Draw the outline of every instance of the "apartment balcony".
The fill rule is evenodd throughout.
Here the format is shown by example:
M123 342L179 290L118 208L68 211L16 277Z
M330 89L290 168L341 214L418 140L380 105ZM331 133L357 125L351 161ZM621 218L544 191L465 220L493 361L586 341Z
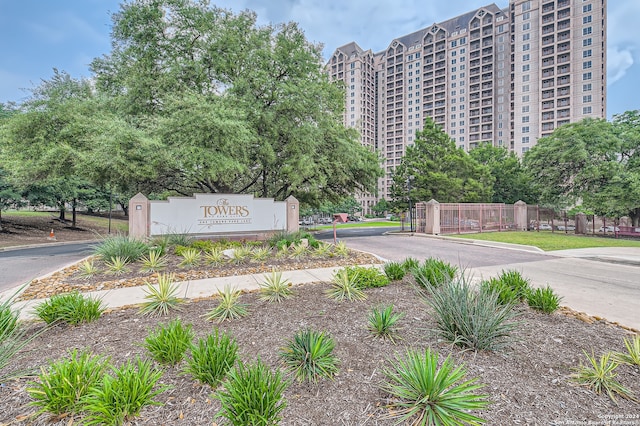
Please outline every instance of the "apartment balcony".
M425 102L432 101L433 99L433 95L428 95L423 97L423 102Z
M444 60L439 62L438 61L435 65L436 70L437 69L444 68L446 67L446 61Z
M558 56L558 60L557 62L558 64L565 63L570 61L570 54L566 53L568 54L563 54Z
M470 85L469 90L472 92L478 92L480 89L480 85L478 84L472 84L474 85Z
M388 58L387 61L387 66L395 65L394 64L394 58Z
M544 121L549 120L553 120L554 118L554 111L550 111L548 112L544 112L542 115L542 120Z
M542 64L543 67L553 66L555 64L553 56L552 58L547 58L543 59Z
M480 81L480 77L481 76L477 75L473 77L472 76L469 80L469 83L472 84L479 83Z
M438 93L435 97L436 100L444 99L446 96L446 94L444 93Z
M559 86L561 86L566 85L570 83L570 76L561 76L563 77L558 77L557 84Z
M557 127L559 127L563 125L569 124L570 122L570 120L561 120L557 121Z
M555 92L552 88L552 90L546 90L542 92L542 99L550 99L555 97Z
M545 56L553 55L555 52L554 46L550 46L545 48L542 50L542 54L543 58Z
M482 75L482 81L488 81L493 79L493 74L490 72Z
M484 107L486 108L482 108L482 115L491 114L493 113L493 108L491 107Z
M561 44L558 44L557 48L558 52L559 53L571 50L570 49L570 42L566 42Z
M542 18L542 24L544 25L555 21L555 14L553 13L549 13L551 14L544 15Z
M469 99L472 100L480 99L480 94L478 93L474 93L469 96Z
M550 101L546 101L542 103L542 108L543 110L552 109L554 108L554 101L552 100Z
M481 130L484 132L491 131L492 129L492 124L484 124L483 126L482 124Z
M486 47L494 45L493 44L493 39L491 38L489 39L485 39L482 44L482 47Z
M478 118L474 118L469 120L469 124L472 125L478 124L480 123L480 119Z
M435 51L437 52L445 50L446 46L446 43L443 41L439 41L435 46Z
M564 87L558 89L558 96L569 96L570 92L570 87Z
M570 8L566 8L568 9L559 10L557 14L557 16L558 20L570 17Z
M487 28L483 29L482 34L483 37L490 36L494 35L493 34L493 27L489 27L491 28Z
M553 44L555 41L555 36L553 35L549 35L542 38L542 45L545 46L551 44Z
M442 76L444 77L439 77L435 79L435 84L437 85L445 83L446 79L446 77Z
M492 133L490 132L486 132L488 133L482 133L482 139L484 140L488 140L492 139Z
M440 69L435 72L435 76L438 77L446 75L446 69Z
M480 112L477 108L476 110L471 110L469 114L469 117L478 117L480 116Z
M542 34L545 35L550 34L555 32L555 26L554 24L551 24L543 26L542 30Z
M480 38L480 34L481 34L479 29L476 29L472 30L469 37L470 37L470 40L475 40Z
M469 137L469 141L473 142L475 141L479 141L480 139L480 135L478 134L474 134L476 135L472 135Z
M430 46L425 46L425 49L424 47L423 52L425 55L433 53L434 49L433 50L433 45L428 45Z
M480 57L480 51L474 51L476 52L472 52L469 56L470 59L472 60Z
M446 113L445 112L445 108L437 108L439 109L435 109L435 114L437 115Z
M433 107L433 103L431 102L427 102L426 104L425 102L424 108L427 109L432 109Z
M543 5L542 9L542 13L544 14L550 12L554 10L555 6L553 2Z
M434 103L436 104L434 105L436 108L443 107L447 104L446 103L443 99L442 101L438 101Z
M480 131L480 126L470 126L469 128L469 132L472 133L476 133Z
M479 108L480 106L480 100L470 101L469 106L471 108Z
M491 64L487 64L489 65L483 65L482 68L482 72L484 73L491 72L493 69L493 65Z
M563 110L559 110L557 113L558 118L565 118L570 116L570 111L569 109L565 109Z
M568 98L561 98L563 99L558 99L557 104L558 107L566 107L570 105L570 99Z
M491 116L486 116L482 118L482 123L491 123L493 121L493 117Z
M564 31L561 33L559 33L557 38L558 42L570 39L570 30L566 30L568 31Z
M470 43L470 50L472 51L479 50L480 48L480 41L478 40L479 41L474 41Z
M482 58L482 63L483 65L488 64L493 64L493 57L494 56L490 55Z
M563 74L568 73L570 72L570 68L569 64L565 64L567 65L562 65L557 67L557 70L558 74Z
M547 69L543 69L542 76L544 78L545 78L549 77L554 76L554 70L553 68L549 68Z
M570 28L570 20L565 20L558 23L558 31L560 31L565 30Z
M492 82L490 81L491 82L486 82L482 84L482 89L484 90L493 88L492 87Z
M482 106L488 106L493 105L493 103L492 99L484 99L482 102ZM481 92L483 93L483 97L491 97L491 93L490 93L487 95L484 94L487 92Z
M469 62L469 66L470 68L479 67L481 62L479 58L477 59L475 59Z

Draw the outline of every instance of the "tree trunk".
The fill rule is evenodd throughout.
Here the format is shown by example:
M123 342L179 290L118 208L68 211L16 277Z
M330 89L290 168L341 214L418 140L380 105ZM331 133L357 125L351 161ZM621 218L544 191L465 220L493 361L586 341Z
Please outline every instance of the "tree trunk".
M77 208L76 210L77 204L77 199L74 198L72 202L72 228L76 228L77 218Z
M65 207L63 203L62 205L60 205L59 217L60 221L64 221L66 220L65 213Z
M128 217L128 205L122 202L118 202L118 203L121 207L123 211L125 217Z

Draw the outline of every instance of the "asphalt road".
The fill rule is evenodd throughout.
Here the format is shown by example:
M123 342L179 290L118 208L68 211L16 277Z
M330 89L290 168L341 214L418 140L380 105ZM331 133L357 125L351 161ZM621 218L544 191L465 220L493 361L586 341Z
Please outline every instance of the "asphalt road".
M72 243L74 244L54 245L49 245L41 247L12 250L4 251L0 251L0 292L14 288L28 282L33 279L57 270L65 266L76 262L91 254L91 243Z

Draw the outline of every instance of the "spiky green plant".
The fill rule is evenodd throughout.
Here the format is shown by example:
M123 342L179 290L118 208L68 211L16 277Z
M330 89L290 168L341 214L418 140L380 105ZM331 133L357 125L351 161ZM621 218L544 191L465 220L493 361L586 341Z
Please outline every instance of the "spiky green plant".
M221 409L215 416L225 418L232 426L273 426L279 424L282 410L286 407L286 401L282 396L288 384L279 371L271 372L267 366L259 359L253 364L245 364L240 361L229 373L222 390L216 393L216 398L221 402Z
M272 250L268 247L257 247L252 250L252 252L251 257L253 261L260 262L262 262L270 258L272 254Z
M437 287L426 286L426 294L421 294L423 301L433 308L438 334L443 338L458 345L475 350L497 350L509 345L513 341L512 332L517 326L515 319L518 314L511 305L501 305L495 292L478 290L468 282L465 276L460 276Z
M331 283L331 287L326 291L327 296L333 299L340 301L349 300L347 301L366 300L366 295L362 289L358 285L358 274L350 274L347 269L344 268L337 271L334 275Z
M285 259L289 257L289 246L287 245L281 245L283 246L278 246L276 253L276 258L281 259Z
M146 302L142 304L139 311L142 315L155 316L162 316L166 315L173 310L181 310L180 304L183 303L181 299L177 297L179 286L173 282L174 278L174 274L159 274L157 286L147 282L144 289Z
M41 368L41 372L37 377L39 381L30 383L27 392L35 400L30 404L40 408L38 414L46 412L56 415L80 413L82 398L86 396L92 387L98 386L109 366L109 359L101 356L97 356L85 351L79 353L75 348L67 358L54 362L50 362L48 368Z
M196 248L187 248L181 251L182 260L178 266L186 267L197 266L200 262L202 256L202 252Z
M79 268L80 274L83 278L90 278L96 275L100 272L98 267L96 266L93 258L89 259L82 261Z
M556 294L551 287L547 286L544 288L537 288L528 292L526 296L527 303L531 308L550 314L556 311L560 306L561 297Z
M390 339L393 343L397 337L398 331L395 324L405 315L401 313L393 313L394 306L392 305L375 307L374 306L368 316L368 327L372 335L385 339Z
M421 265L420 264L419 260L411 257L407 257L402 263L402 265L404 269L407 273L409 273L415 268L419 267Z
M404 357L397 355L391 361L392 367L383 371L387 379L381 388L392 396L390 407L393 411L388 416L392 418L400 417L401 422L417 426L438 425L479 425L486 422L481 418L473 415L468 411L484 409L488 404L487 395L474 393L483 387L475 378L469 380L465 377L467 373L463 365L456 367L448 356L438 368L438 354L427 348L424 353L414 350L408 350Z
M265 274L265 279L264 283L259 284L260 288L260 298L269 302L280 302L289 298L293 295L293 291L291 289L291 282L287 279L282 279L282 272L278 271L273 267L271 274Z
M154 360L162 364L174 366L182 360L187 349L191 346L191 342L194 336L191 324L183 325L180 319L178 318L171 321L167 324L159 324L157 328L149 333L145 340L144 346Z
M497 299L499 303L503 305L512 304L512 305L518 303L520 299L520 296L517 291L501 280L497 278L491 278L488 280L483 280L480 285L483 291L488 292L493 292L497 294Z
M344 267L350 277L352 277L358 287L362 289L381 287L388 285L390 281L388 277L377 267L352 266L350 267Z
M627 399L635 400L630 390L621 385L616 379L617 375L615 371L620 365L612 359L612 353L603 354L598 361L593 353L590 357L585 351L584 354L589 363L586 366L581 363L579 367L575 368L575 373L571 376L571 380L580 385L585 386L597 393L606 392L612 401L616 403L615 394Z
M237 357L238 346L234 339L224 332L220 333L216 327L213 334L208 335L206 339L199 339L197 344L191 348L191 357L187 359L187 364L184 371L200 382L208 384L215 389L226 376L229 371L235 364Z
M134 262L139 259L149 251L149 247L145 241L123 235L112 235L105 238L94 250L95 254L99 256L102 260L107 261L117 257Z
M148 255L141 257L142 266L141 270L144 272L156 272L161 270L167 267L168 263L166 257L161 254L163 253L159 250L150 250Z
M128 360L126 364L118 368L112 367L111 373L105 374L99 386L93 387L82 401L82 409L86 414L82 424L93 425L121 425L131 421L140 414L141 410L147 406L157 406L163 404L153 399L170 387L168 385L156 386L162 375L162 371L153 367L152 362L136 357L135 361Z
M301 259L307 256L309 252L309 248L301 243L300 244L296 244L291 248L290 253L290 257L294 259Z
M102 300L83 295L77 292L55 295L36 306L35 311L37 317L48 324L59 322L63 322L72 325L77 325L84 322L90 322L100 318L105 309Z
M519 301L524 301L529 293L531 289L530 285L530 281L522 276L521 272L514 270L503 271L498 275L498 278L504 285L512 290L517 296Z
M619 353L617 352L613 354L613 357L616 362L623 363L631 365L640 365L640 335L635 335L632 339L628 339L624 338L624 343L628 353Z
M251 247L246 245L241 245L243 246L237 247L233 250L231 260L233 264L239 265L245 262L251 255L252 251Z
M339 241L333 248L333 252L336 256L343 257L347 257L349 254L349 248L348 250L346 243L343 241Z
M214 320L219 322L236 319L246 316L248 313L246 306L248 305L239 302L239 298L241 294L241 291L226 285L223 290L218 290L218 295L220 300L218 305L204 317L208 320Z
M210 250L206 251L204 256L206 263L215 266L222 265L225 261L225 256L223 250L220 246L213 246Z
M458 271L458 268L442 260L434 258L428 258L420 265L411 269L411 272L416 282L421 288L436 287L448 282L452 280L456 275Z
M293 373L294 377L300 381L317 382L319 378L327 378L331 379L338 371L338 366L339 362L337 358L333 353L335 346L334 340L328 335L324 333L309 329L305 329L295 334L293 339L287 341L286 346L281 350L280 355L286 370Z
M130 261L128 257L115 256L104 262L107 267L107 273L114 275L121 275L129 272L128 264Z
M319 243L317 247L313 250L313 256L318 257L326 257L330 255L331 254L332 246L328 244L324 243Z
M392 281L399 281L403 279L406 273L406 271L402 264L398 262L388 262L384 264L384 272L388 278Z

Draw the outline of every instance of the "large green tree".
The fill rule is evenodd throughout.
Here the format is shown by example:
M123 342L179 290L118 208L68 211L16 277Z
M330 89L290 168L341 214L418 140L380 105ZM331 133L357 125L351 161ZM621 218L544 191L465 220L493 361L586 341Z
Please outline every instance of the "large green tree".
M494 180L493 189L492 202L511 204L521 200L527 203L537 203L538 199L537 192L534 187L519 158L516 154L502 147L496 147L489 143L485 143L470 151L471 157L481 164L486 165L489 169Z
M535 147L525 155L524 164L540 189L542 201L550 205L567 206L579 203L599 215L618 217L630 216L636 226L640 218L640 114L637 110L614 116L611 122L600 119L587 119L558 128L550 136L540 139Z
M407 147L406 152L394 174L391 191L393 199L399 202L404 202L409 196L412 201L426 201L434 199L440 202L489 202L492 196L493 178L488 167L479 163L462 149L456 147L454 142L435 122L426 117L423 130L416 133L415 145ZM408 196L409 178L411 191Z
M344 91L330 82L322 69L321 48L306 41L301 29L294 23L271 26L256 26L256 15L248 11L237 14L211 6L207 2L187 0L139 0L125 3L113 18L112 52L92 63L99 91L115 99L121 113L160 143L164 161L158 165L155 183L165 190L186 194L196 191L248 193L279 199L292 195L309 204L317 204L323 200L337 200L358 190L369 191L374 189L381 172L377 155L359 144L357 134L341 125Z

